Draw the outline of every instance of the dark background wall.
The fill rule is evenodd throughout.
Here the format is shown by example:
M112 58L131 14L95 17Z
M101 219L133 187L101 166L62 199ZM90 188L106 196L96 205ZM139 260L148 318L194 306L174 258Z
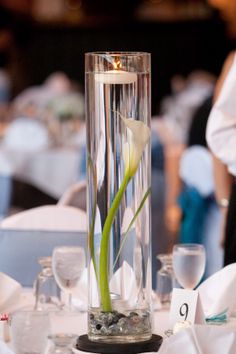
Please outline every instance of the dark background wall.
M171 77L176 74L188 75L192 70L203 69L217 75L228 52L234 47L234 43L227 38L223 25L216 17L207 20L195 21L152 23L139 23L131 21L117 24L82 27L40 26L35 24L28 27L27 32L27 40L24 45L23 52L24 62L22 67L25 72L25 86L39 84L52 72L58 70L63 70L71 77L83 84L84 80L84 53L90 51L112 50L123 51L149 51L152 55L152 105L153 115L157 112L161 98L169 92Z

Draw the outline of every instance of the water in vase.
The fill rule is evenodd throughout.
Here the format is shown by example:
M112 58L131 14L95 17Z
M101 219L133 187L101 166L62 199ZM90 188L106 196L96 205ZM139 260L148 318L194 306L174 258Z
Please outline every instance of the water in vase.
M99 285L99 272L102 234L109 213L126 176L127 160L131 161L131 155L136 154L136 146L132 151L127 143L131 139L124 118L139 120L150 127L150 80L148 72L130 72L120 76L117 82L115 76L109 77L99 72L86 72L87 137L88 159L88 214L90 243L92 235L92 246L94 255L91 259L90 264L90 279L89 334L89 339L105 341L112 336L114 341L130 341L145 340L151 337L150 303L151 293L151 269L149 248L150 226L150 207L149 198L146 199L135 218L133 225L129 227L132 220L150 186L150 143L146 146L142 154L141 161L132 177L128 182L120 199L110 230L108 256L108 266L109 288L111 300L111 310L104 311L101 299Z

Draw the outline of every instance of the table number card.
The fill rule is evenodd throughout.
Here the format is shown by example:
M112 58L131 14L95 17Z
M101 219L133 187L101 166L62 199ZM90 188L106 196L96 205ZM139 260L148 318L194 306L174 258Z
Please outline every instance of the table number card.
M197 290L193 290L181 289L174 288L173 291L170 312L170 318L169 318L171 329L175 324L177 322L188 321L192 324L204 324L205 320L201 302L199 294Z

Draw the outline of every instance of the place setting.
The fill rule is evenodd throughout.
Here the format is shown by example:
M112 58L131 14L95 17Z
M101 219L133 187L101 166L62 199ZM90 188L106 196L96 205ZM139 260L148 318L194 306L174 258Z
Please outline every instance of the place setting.
M79 305L82 300L78 296L80 289L82 293L88 292L87 272L85 250L79 247L62 246L54 248L52 257L39 258L39 262L42 267L34 283L34 292L28 293L28 304L17 302L22 290L19 284L5 275L5 288L9 287L8 300L5 304L10 310L12 302L12 311L2 315L2 324L7 320L7 328L10 344L3 353L10 353L19 354L31 352L36 353L55 354L64 353L69 354L73 353L77 354L89 347L91 352L118 352L124 348L124 343L114 341L108 329L112 329L114 325L127 318L130 324L135 326L135 331L139 331L140 322L138 313L127 311L125 317L121 315L124 304L116 294L121 280L131 284L126 293L137 298L137 278L130 265L124 262L122 268L118 269L110 283L112 302L116 306L116 310L103 315L104 319L97 316L98 312L89 318L90 325L95 326L98 334L102 326L106 327L111 339L110 344L106 344L89 341L84 339L83 331L87 326L87 309L88 303L81 307ZM230 265L199 284L204 274L205 262L205 251L203 245L191 244L176 244L173 249L173 253L168 256L168 265L172 270L173 285L179 284L178 288L172 288L169 304L151 314L155 318L153 329L154 333L159 330L155 327L155 322L162 318L164 313L165 321L159 325L167 328L163 334L164 341L159 350L160 353L177 353L183 345L188 345L192 353L199 353L200 348L205 348L203 353L210 353L213 347L216 353L220 353L223 339L226 353L230 353L236 344L232 330L234 323L234 317L236 302L230 294L236 283L236 279L234 275L235 265ZM134 343L130 349L134 352L140 352L140 343ZM153 352L157 350L146 340L142 343ZM190 262L193 270L189 276L188 263L194 256L195 260ZM99 301L94 297L92 301ZM28 305L31 300L32 305Z
M6 309L1 318L2 334L6 341L10 343L10 349L12 349L14 354L31 353L47 354L62 353L70 354L78 336L78 323L85 323L84 317L85 311L84 306L80 307L83 301L78 298L81 278L84 271L87 275L86 266L86 253L84 247L72 246L59 246L54 248L53 253L51 257L41 257L38 261L41 267L41 269L36 278L32 289L23 289L20 284L8 276L1 273L2 278L1 287L5 289L5 300L1 296L1 309Z
M235 334L233 330L235 323L235 312L236 302L232 294L232 289L235 288L235 264L230 265L215 273L210 277L204 280L203 275L204 275L206 256L204 246L197 244L176 244L173 248L172 254L167 255L163 255L159 258L165 257L171 270L172 282L172 290L170 294L169 306L164 302L165 308L168 313L168 320L165 325L170 327L164 332L165 338L159 352L164 354L173 353L179 353L184 346L188 346L188 353L234 353L236 342ZM162 293L160 298L164 299Z

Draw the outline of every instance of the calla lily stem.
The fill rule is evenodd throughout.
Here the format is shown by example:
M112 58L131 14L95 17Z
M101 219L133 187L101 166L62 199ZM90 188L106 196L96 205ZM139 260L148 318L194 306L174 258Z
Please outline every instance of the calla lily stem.
M111 229L114 219L116 215L122 198L128 184L130 180L130 177L128 173L126 173L118 191L114 199L107 215L105 223L103 229L100 250L99 278L100 294L103 311L108 312L112 312L112 307L109 286L109 271L108 267L109 263L109 242Z

